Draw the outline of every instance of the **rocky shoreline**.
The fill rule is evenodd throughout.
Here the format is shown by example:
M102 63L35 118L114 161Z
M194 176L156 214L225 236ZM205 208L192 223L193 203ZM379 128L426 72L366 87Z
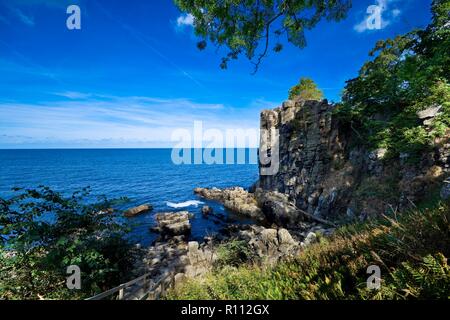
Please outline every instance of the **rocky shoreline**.
M174 275L175 286L187 278L193 278L204 274L212 269L218 257L217 251L222 246L233 241L244 241L251 250L256 262L261 265L273 265L280 261L294 257L305 248L318 241L319 237L328 236L333 233L335 229L329 225L314 221L300 211L283 195L271 192L264 192L260 188L251 193L240 187L233 187L224 189L218 189L196 188L193 193L205 199L219 202L227 209L240 216L250 218L255 222L251 224L235 224L221 217L225 225L218 233L210 235L204 237L203 241L189 241L190 225L191 216L187 211L158 213L156 217L157 225L149 231L159 233L159 238L154 244L147 248L140 248L140 253L136 258L136 265L135 272L136 276L149 272L156 278L170 273ZM216 215L208 205L199 208L202 218L206 219Z

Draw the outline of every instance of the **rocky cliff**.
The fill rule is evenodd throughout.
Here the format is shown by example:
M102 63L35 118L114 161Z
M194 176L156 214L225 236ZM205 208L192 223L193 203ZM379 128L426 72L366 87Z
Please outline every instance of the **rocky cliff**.
M398 158L386 158L386 149L367 150L358 138L358 132L338 120L333 111L335 107L325 101L285 101L281 107L271 110L266 110L261 113L261 130L277 130L279 134L278 146L274 144L279 150L279 171L272 175L261 175L257 187L262 189L262 193L275 192L286 195L296 207L314 216L333 220L345 217L353 218L358 217L362 219L390 211L401 211L414 205L440 189L445 178L449 176L450 168L450 142L448 138L436 142L435 146L431 151L422 154L420 161L414 163L408 160L408 154L403 154ZM267 139L261 138L260 150L271 149L267 145L274 137ZM441 193L449 186L447 180ZM264 170L265 166L260 164L260 170ZM270 150L269 154L274 154L275 150Z

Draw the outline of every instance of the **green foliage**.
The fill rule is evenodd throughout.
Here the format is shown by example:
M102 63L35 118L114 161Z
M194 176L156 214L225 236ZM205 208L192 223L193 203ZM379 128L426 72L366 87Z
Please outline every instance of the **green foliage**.
M335 235L328 240L311 246L291 261L280 263L273 268L263 269L257 266L243 265L239 267L227 267L214 271L201 280L189 280L181 288L170 292L167 298L172 299L351 299L448 299L450 292L450 271L446 257L450 256L450 204L440 204L435 207L406 213L399 217L387 217L364 224L354 224L338 229ZM378 265L381 269L381 290L369 290L366 285L368 275L366 271L369 265Z
M323 92L319 89L317 87L316 83L312 79L306 78L301 78L298 84L293 87L289 90L289 99L292 100L296 99L300 99L304 101L310 100L314 100L319 101L323 99Z
M122 280L126 271L131 265L129 250L131 246L123 237L126 230L117 220L116 216L107 210L113 203L102 196L92 204L89 187L74 193L71 197L66 197L45 187L40 187L35 190L25 190L15 189L17 194L9 199L0 199L0 297L7 299L58 299L74 299L83 298L113 287ZM71 265L78 265L81 270L82 290L67 290L66 285L66 268Z
M392 282L381 288L382 292L381 295L393 299L407 299L411 298L416 299L420 298L435 299L448 299L450 294L450 268L447 263L447 258L439 253L435 255L429 255L423 258L421 262L414 264L410 262L403 262L400 267L391 273ZM367 291L361 293L367 297L371 297ZM398 288L404 288L399 291ZM377 298L376 294L373 298Z
M336 111L344 122L350 123L360 142L366 144L371 148L388 148L388 156L395 157L402 153L409 153L413 158L432 146L436 138L445 137L448 133L450 125L450 59L448 53L450 46L450 30L448 26L450 5L448 0L435 0L432 5L433 19L430 25L424 30L416 30L396 38L378 42L370 55L374 58L362 67L358 77L347 82L342 103ZM440 115L427 127L419 120L417 112L435 106L442 106Z
M198 45L198 49L205 49L207 40L218 47L226 46L229 50L227 54L222 60L221 66L224 70L231 59L237 59L239 55L243 54L255 64L255 73L261 61L266 55L272 45L274 52L282 51L281 37L285 36L287 41L301 48L306 47L305 31L314 28L322 19L339 21L344 18L351 6L351 0L334 0L330 1L320 0L311 1L293 0L248 0L244 1L230 0L217 1L213 0L174 0L175 4L184 12L192 14L194 18L194 26L196 35L204 39ZM275 44L271 45L270 39L276 38ZM258 53L258 48L262 42L263 48Z
M254 254L247 242L243 241L234 240L226 243L219 246L217 253L218 256L215 262L216 266L220 267L223 266L238 266L244 263L252 262L255 258Z

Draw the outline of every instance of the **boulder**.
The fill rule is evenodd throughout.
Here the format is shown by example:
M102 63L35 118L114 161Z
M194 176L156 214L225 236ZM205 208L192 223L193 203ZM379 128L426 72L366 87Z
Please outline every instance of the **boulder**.
M266 248L270 249L277 248L279 243L278 240L278 231L275 229L263 229L259 235L259 236L258 240L262 242Z
M236 187L232 188L222 189L214 188L210 189L206 188L198 188L194 189L194 193L204 198L217 201L223 204L224 207L241 215L252 218L258 220L262 220L263 217L262 212L258 205L254 195L248 192L240 187Z
M220 189L216 188L210 188L212 189L204 188L195 188L194 191L194 193L202 197L210 200L214 200L218 201L222 200L224 191Z
M188 243L188 257L191 265L195 265L197 264L205 261L205 257L203 252L200 248L199 250L199 243L195 241L192 241Z
M261 208L265 219L268 223L272 223L278 226L289 227L294 227L298 225L298 222L302 220L302 216L294 204L290 202L287 195L276 192L265 192L260 189L258 189L255 194L258 202L259 207Z
M149 204L144 204L139 206L131 208L125 211L124 214L125 217L133 217L147 212L152 210L153 208L153 206Z
M302 247L306 247L311 245L312 244L316 243L318 239L317 240L317 235L313 232L309 232L305 239L302 243Z
M193 278L198 277L204 274L210 270L212 266L212 262L217 257L209 251L207 249L204 245L200 246L198 242L192 241L188 243L188 246L186 264L184 268L184 272L187 278Z
M253 226L249 229L240 231L237 238L248 242L249 245L260 260L272 265L283 259L294 256L300 251L300 245L291 235L286 229L275 229L269 228L269 229L259 226Z
M162 213L157 215L156 218L158 225L158 231L164 236L171 236L171 237L189 234L191 230L191 227L189 219L189 212L183 211L184 212Z
M186 279L187 278L185 274L183 273L177 273L174 277L174 288L177 289L181 287L183 283Z
M298 243L296 242L288 231L289 230L283 229L279 229L277 234L280 246L287 245L298 245Z

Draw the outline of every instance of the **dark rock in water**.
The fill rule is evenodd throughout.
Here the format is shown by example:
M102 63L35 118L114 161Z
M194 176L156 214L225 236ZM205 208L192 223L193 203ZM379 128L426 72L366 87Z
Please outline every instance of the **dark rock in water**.
M211 207L207 206L203 206L202 210L201 210L203 217L206 217L213 213L213 209Z
M147 212L153 210L153 206L149 204L145 204L132 208L129 209L124 212L124 216L127 217L133 217Z
M189 234L191 230L191 227L189 219L189 212L183 211L184 212L162 213L157 215L156 219L158 223L158 229L161 235L165 237L168 236L172 237L176 236Z

